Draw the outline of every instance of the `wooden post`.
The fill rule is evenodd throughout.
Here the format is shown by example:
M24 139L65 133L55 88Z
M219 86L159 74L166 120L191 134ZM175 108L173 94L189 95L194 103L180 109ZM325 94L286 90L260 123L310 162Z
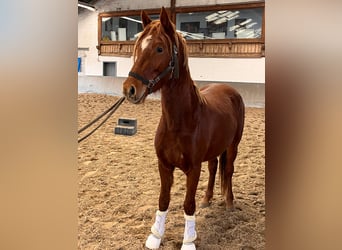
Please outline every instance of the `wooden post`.
M176 0L170 0L170 12L171 10L170 17L172 22L175 23L176 23L176 10L175 12L176 5L175 7L176 3Z

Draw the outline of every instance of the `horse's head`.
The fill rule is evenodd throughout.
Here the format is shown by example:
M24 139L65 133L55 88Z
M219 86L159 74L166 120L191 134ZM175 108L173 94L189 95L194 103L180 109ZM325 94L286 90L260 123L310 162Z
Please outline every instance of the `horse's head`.
M160 20L156 20L152 21L148 15L142 10L141 17L143 26L143 30L135 44L133 59L134 57L134 63L128 77L123 84L123 93L130 102L137 104L143 102L147 96L147 95L160 89L163 84L171 78L178 78L179 71L178 52L178 36L174 25L170 20L165 9L163 7L160 14Z

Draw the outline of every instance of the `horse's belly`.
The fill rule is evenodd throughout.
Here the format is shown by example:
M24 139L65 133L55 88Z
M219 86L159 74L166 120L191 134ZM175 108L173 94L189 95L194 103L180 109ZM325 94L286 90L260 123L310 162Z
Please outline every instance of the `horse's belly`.
M230 145L229 140L228 142L220 145L211 145L211 146L206 153L203 158L202 162L211 160L217 157L223 153L228 147Z
M217 124L226 124L223 126L214 126L210 128L203 128L203 133L206 135L211 135L206 137L203 141L206 145L206 149L204 153L203 154L203 161L207 161L215 158L222 154L232 143L234 137L236 133L236 123L232 122L231 123L232 120L229 121L231 122L223 121L220 123L218 122Z

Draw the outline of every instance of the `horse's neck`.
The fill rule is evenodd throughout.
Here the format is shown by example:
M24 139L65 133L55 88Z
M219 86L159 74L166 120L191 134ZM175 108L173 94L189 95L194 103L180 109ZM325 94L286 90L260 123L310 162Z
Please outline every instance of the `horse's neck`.
M193 130L197 123L197 118L198 110L200 107L200 99L195 86L189 74L184 76L180 75L180 78L176 80L175 79L171 80L168 84L164 84L161 90L162 114L163 117L168 130L171 131L186 131Z

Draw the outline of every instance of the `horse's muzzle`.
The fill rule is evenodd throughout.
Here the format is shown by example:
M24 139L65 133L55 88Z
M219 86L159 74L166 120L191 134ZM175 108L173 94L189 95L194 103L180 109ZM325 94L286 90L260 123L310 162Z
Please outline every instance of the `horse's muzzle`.
M136 104L142 103L146 96L145 92L139 91L143 93L139 93L137 89L137 88L134 84L125 82L123 86L123 93L129 102Z
M135 96L136 91L136 87L135 89L134 85L131 85L129 89L128 95L130 98Z

